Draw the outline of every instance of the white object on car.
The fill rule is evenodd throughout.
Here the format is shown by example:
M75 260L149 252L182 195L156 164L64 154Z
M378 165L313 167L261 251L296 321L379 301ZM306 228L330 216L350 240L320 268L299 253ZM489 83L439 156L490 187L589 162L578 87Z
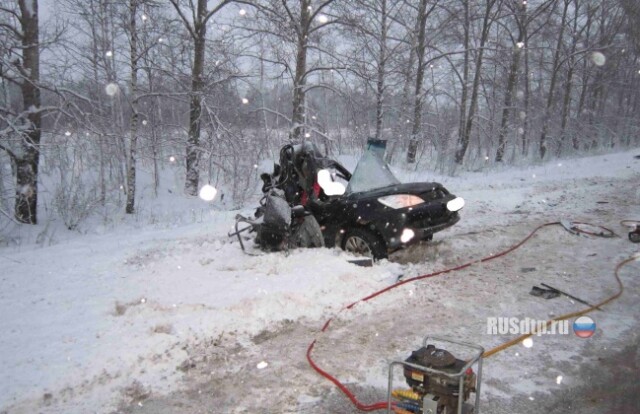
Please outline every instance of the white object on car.
M454 212L458 211L464 207L465 203L464 199L461 197L457 197L447 202L447 209L452 212Z
M324 192L328 196L344 195L346 188L342 183L333 181L330 171L326 169L318 170L317 179L318 183Z

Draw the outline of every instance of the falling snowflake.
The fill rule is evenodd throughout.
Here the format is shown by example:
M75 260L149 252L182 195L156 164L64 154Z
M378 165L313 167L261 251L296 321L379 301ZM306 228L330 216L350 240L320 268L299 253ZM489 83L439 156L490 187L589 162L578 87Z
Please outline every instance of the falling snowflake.
M245 9L240 9L239 11L239 15L244 16L245 16L247 12L246 11Z
M147 16L143 14L141 17L142 20L145 21L149 18Z
M516 46L520 49L524 48L525 44L524 42L518 42L517 41Z
M170 162L173 163L177 160L176 159L174 156L170 156L169 159Z
M65 134L66 137L71 136L71 132L70 131L66 131Z
M250 101L246 98L242 98L242 104L248 104L249 102Z
M320 15L318 18L318 21L323 24L328 22L328 17L324 15Z
M257 364L257 368L259 369L263 369L267 367L268 365L269 364L265 361L261 361L261 362Z
M111 57L113 56L113 52L110 50L108 51L106 51L105 56L107 57Z
M143 120L142 123L142 125L146 126L148 122L146 121L148 120Z
M110 83L105 86L105 91L107 95L112 96L116 95L118 92L119 88L117 84L113 83Z
M305 133L305 138L310 138L311 136L311 134L309 133Z
M533 345L533 339L529 337L529 338L524 339L522 342L523 346L527 348L531 348Z
M556 381L556 382L559 386L561 384L563 380L563 376L562 375L558 375L560 376L557 376Z
M202 200L207 201L213 201L217 193L217 191L213 186L206 184L208 185L205 185L200 189L199 196Z
M606 63L606 59L605 55L600 52L595 51L591 54L590 58L592 62L593 63L597 66L602 66Z

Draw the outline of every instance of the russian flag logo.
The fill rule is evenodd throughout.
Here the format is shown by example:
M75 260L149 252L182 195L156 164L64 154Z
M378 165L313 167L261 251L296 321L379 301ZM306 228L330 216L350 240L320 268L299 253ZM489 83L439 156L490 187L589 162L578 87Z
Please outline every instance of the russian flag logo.
M573 329L576 335L581 338L587 338L591 337L595 333L596 325L594 320L587 316L583 316L576 319L573 324Z

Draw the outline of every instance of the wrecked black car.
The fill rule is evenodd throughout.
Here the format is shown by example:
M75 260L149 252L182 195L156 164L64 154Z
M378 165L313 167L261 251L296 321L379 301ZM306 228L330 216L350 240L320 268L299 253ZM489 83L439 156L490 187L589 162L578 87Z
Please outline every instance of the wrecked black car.
M453 225L460 220L458 211L464 206L464 200L450 193L441 184L429 182L411 183L400 183L390 170L384 160L386 141L369 139L365 152L352 174L338 162L325 156L311 143L285 145L281 150L279 164L275 164L273 174L261 174L263 182L263 193L268 194L275 189L280 190L289 205L300 213L300 206L314 217L321 229L325 247L339 246L352 253L379 259L386 258L390 252L422 240L431 240L435 233Z

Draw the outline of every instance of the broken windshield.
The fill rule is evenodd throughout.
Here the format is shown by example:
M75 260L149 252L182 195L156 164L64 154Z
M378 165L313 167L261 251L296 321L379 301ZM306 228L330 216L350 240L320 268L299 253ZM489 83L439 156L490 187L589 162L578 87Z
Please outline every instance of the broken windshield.
M384 160L384 156L387 142L383 140L369 139L367 143L367 147L364 153L360 159L349 182L346 193L355 193L367 191L391 185L398 184L399 180L395 177Z

